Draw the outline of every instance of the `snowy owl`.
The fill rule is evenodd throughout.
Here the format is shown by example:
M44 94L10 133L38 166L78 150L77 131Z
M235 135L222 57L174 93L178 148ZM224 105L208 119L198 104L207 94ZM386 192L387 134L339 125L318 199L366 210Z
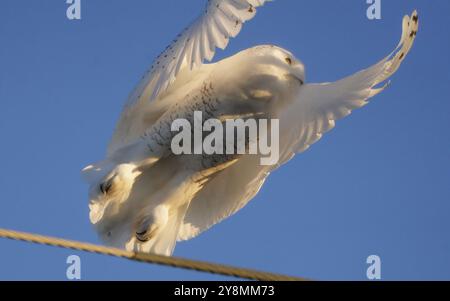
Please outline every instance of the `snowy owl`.
M367 104L369 99L385 89L389 78L396 72L411 48L418 30L418 13L403 18L403 31L400 42L392 53L371 67L336 82L312 84L306 82L304 65L290 52L277 46L265 45L248 49L215 63L205 64L211 61L217 48L224 49L231 38L239 33L244 23L255 16L257 9L268 0L209 0L203 13L189 26L159 55L130 96L118 123L105 159L83 169L82 174L90 186L89 193L90 220L104 243L131 251L146 252L170 256L177 241L189 240L241 209L258 193L269 173L307 149L335 126L335 121L347 116L354 110ZM203 112L205 116L222 120L226 118L269 118L279 120L279 159L276 165L261 165L259 155L182 154L174 155L170 144L175 134L172 130L173 122L181 118L194 123L194 111Z

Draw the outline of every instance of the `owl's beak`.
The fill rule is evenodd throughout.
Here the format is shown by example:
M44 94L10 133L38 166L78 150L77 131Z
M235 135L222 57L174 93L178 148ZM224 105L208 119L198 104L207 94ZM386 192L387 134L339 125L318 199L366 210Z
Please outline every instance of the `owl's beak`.
M302 78L298 76L294 76L295 79L299 81L300 86L304 84L304 80Z
M304 84L304 82L303 77L297 74L292 74L294 73L288 75L288 77L289 77L297 81L298 81L300 86Z
M299 84L302 85L304 84L305 78L304 68L302 64L298 63L294 66L294 67L292 71L292 75L297 81L298 79Z

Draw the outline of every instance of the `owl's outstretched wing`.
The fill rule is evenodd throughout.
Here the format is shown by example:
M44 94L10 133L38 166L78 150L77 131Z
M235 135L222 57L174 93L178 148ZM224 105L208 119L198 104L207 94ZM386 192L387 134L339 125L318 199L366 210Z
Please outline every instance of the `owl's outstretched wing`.
M178 235L178 240L186 240L192 238L241 209L257 194L270 172L288 161L296 154L304 151L321 138L323 134L335 127L335 121L349 115L351 111L367 104L367 100L381 92L386 88L386 81L396 72L412 46L418 29L418 15L415 11L411 17L405 16L403 20L403 33L399 44L393 53L372 67L333 83L317 84L306 84L300 90L299 95L293 97L297 100L280 115L280 160L277 166L263 166L259 164L259 158L252 156L244 156L235 164L207 183L191 203L182 226Z
M109 147L109 154L142 134L140 130L151 125L165 110L164 106L152 106L151 119L147 118L148 124L142 125L140 116L148 107L150 103L155 101L175 80L181 71L194 70L201 66L205 60L212 61L217 47L223 49L228 45L230 38L237 36L245 22L253 18L256 13L256 8L271 0L208 0L207 6L200 16L175 38L171 44L155 59L151 67L143 77L129 97Z
M199 66L206 60L211 61L215 53L217 47L223 49L228 45L229 39L238 35L242 28L242 24L255 16L256 12L256 8L264 4L268 0L209 0L206 8L202 15L199 17L181 33L176 38L155 60L146 79L144 79L144 85L150 83L155 84L151 98L154 99L157 95L165 90L175 79L178 73L184 68L194 69Z
M415 10L411 16L405 16L403 20L403 27L402 36L399 44L393 52L378 63L369 68L338 81L330 83L308 84L302 87L295 103L280 119L285 121L292 122L292 128L289 132L289 136L283 137L288 145L282 161L287 160L296 153L303 152L320 139L323 134L334 128L336 121L347 116L354 110L368 104L368 100L383 91L389 84L389 78L397 71L413 45L419 27L418 15Z

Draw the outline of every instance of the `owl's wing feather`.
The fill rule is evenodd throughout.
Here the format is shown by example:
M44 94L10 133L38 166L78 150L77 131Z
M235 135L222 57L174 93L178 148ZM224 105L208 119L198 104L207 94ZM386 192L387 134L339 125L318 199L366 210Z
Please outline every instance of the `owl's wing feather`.
M403 20L403 27L402 36L399 44L393 52L378 63L367 69L335 82L318 84L309 84L302 87L296 101L291 109L280 118L293 122L293 128L290 132L290 136L285 138L289 146L290 153L285 153L282 161L287 160L296 153L303 152L316 142L327 132L334 128L336 121L349 115L354 110L368 104L368 100L383 91L389 84L388 80L398 69L410 50L416 37L419 25L417 12L415 10L411 17L405 16Z
M217 47L223 49L228 45L230 38L236 37L241 30L243 23L253 18L256 14L256 8L271 0L208 0L206 8L202 14L173 40L173 41L153 62L152 66L142 78L137 86L131 94L126 104L109 147L109 153L113 152L142 134L141 130L150 127L167 108L168 104L153 104L173 84L180 72L188 70L193 71L199 68L205 60L212 61ZM142 124L143 112L152 117L146 119L146 124Z
M192 70L201 65L205 60L212 61L217 47L223 49L229 44L229 39L238 35L242 28L242 24L254 17L256 13L256 8L263 5L268 0L209 0L203 14L199 17L178 36L155 60L149 74L145 77L143 82L145 86L150 83L155 84L150 99L154 100L160 93L164 92L167 88L175 79L180 71L185 68Z
M349 115L351 111L367 104L367 100L387 88L385 82L395 73L411 48L418 29L418 15L415 11L411 17L405 16L403 20L403 32L401 40L395 51L374 66L348 77L333 83L303 85L293 105L286 110L280 118L280 160L277 166L263 166L259 164L259 158L255 156L243 156L236 164L225 170L209 182L198 194L191 203L182 226L178 235L179 240L191 239L220 221L232 215L245 206L259 191L270 172L288 161L296 154L304 151L321 138L323 134L335 127L335 121Z

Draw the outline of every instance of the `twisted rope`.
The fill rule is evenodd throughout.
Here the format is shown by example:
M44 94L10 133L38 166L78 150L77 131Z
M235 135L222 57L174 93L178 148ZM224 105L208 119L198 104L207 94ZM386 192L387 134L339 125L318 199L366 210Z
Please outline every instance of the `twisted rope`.
M220 275L229 276L245 279L263 281L304 281L307 279L295 277L241 268L217 264L174 257L170 257L144 253L132 252L115 248L107 247L81 242L51 237L28 233L9 230L4 229L0 229L0 238L4 238L38 244L70 249L116 257L125 258L130 260L179 268Z

